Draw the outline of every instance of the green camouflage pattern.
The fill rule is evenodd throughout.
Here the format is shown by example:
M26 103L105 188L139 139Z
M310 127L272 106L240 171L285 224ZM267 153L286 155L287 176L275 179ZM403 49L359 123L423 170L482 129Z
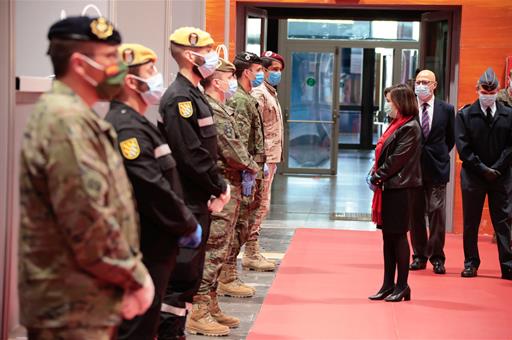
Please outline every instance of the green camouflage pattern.
M212 221L210 227L210 232L206 248L205 262L203 272L202 282L198 291L198 295L204 295L216 290L218 277L222 267L226 260L233 237L242 199L241 192L241 171L248 170L255 172L259 171L260 167L252 158L241 140L233 110L226 106L218 102L210 96L206 96L209 103L212 108L217 134L219 155L218 166L222 171L223 175L230 184L231 194L231 200L226 204L221 212L217 213L212 213Z
M510 93L508 88L504 88L506 89L501 89L498 93L497 97L497 101L499 101L506 105L512 107L512 96Z
M138 219L135 211L132 190L116 147L116 135L110 124L102 120L65 84L56 79L49 92L41 96L29 118L22 140L20 175L20 204L21 214L19 244L18 281L21 323L28 328L78 328L115 326L121 321L120 306L124 290L141 288L148 272L142 263L139 248Z

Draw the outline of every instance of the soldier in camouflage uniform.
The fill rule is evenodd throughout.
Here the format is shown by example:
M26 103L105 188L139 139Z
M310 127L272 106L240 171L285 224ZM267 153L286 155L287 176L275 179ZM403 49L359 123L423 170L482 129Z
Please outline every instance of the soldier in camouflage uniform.
M497 97L497 101L499 101L508 106L512 107L512 69L509 74L509 80L507 86L499 91Z
M119 88L125 74L119 63L117 51L121 36L105 18L71 17L55 23L48 33L50 44L48 53L51 57L56 78L50 91L39 99L24 131L21 154L20 187L21 222L20 226L18 276L21 322L28 330L28 339L111 339L122 317L129 318L142 314L149 306L153 298L153 284L142 262L139 249L138 224L131 187L116 148L116 136L111 126L96 115L90 108L98 99L110 99Z
M224 104L235 92L237 88L237 81L234 76L235 68L233 64L221 58L220 63L215 73L201 82L206 94L207 99L213 110L217 134L219 155L218 166L231 187L231 201L226 204L221 212L212 213L212 222L206 248L205 262L201 284L194 301L193 311L187 323L187 331L194 334L215 335L229 335L229 328L237 327L240 322L238 318L226 315L220 309L217 298L217 279L228 254L232 240L241 202L241 172L245 170L256 174L260 167L252 159L246 148L241 142L233 110Z
M262 65L265 71L265 79L264 83L257 87L253 88L251 95L258 100L260 113L262 117L265 142L266 159L269 171L268 176L261 180L264 188L262 192L262 202L259 210L254 212L251 216L250 221L251 229L249 238L246 244L242 264L244 268L259 271L270 271L275 269L275 264L266 258L260 253L259 240L261 225L269 210L271 195L271 188L274 177L277 170L277 164L281 162L282 156L283 134L283 122L281 109L277 95L276 87L279 83L281 79L281 72L284 67L284 58L280 55L271 51L266 51L262 56Z
M264 175L265 156L263 127L261 117L257 107L257 101L249 94L253 86L259 86L263 80L263 73L260 59L256 54L248 52L242 52L235 57L234 62L238 84L238 88L235 94L226 104L234 110L234 116L237 122L241 141L260 168L257 174L257 179L263 179ZM242 202L238 219L235 229L235 236L226 262L223 266L219 279L218 294L236 297L252 297L255 292L254 288L247 286L239 279L236 264L236 260L241 248L247 240L250 232L249 220L252 213L258 210L261 203L261 198L262 187L255 187L252 197L245 197ZM255 183L262 185L261 181Z

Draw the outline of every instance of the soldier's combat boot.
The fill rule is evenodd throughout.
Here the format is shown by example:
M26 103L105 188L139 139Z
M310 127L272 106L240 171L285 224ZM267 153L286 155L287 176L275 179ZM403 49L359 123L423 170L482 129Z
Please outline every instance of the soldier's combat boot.
M192 311L187 319L186 330L191 334L197 334L209 336L227 336L230 332L229 327L218 323L212 316L209 311L209 305L211 300L209 295L196 295L193 299L193 304Z
M224 314L220 308L218 301L217 294L214 290L209 293L211 300L209 306L209 311L211 315L216 321L222 325L227 326L230 328L235 328L240 325L240 321L238 318Z
M254 288L244 284L238 277L236 266L232 265L223 265L221 272L218 279L218 285L217 292L219 295L226 296L244 298L251 297L255 294L256 290Z
M247 241L245 245L245 249L244 254L242 261L242 267L247 270L262 271L274 271L276 267L275 263L265 258L260 252L259 245L259 240L253 241Z

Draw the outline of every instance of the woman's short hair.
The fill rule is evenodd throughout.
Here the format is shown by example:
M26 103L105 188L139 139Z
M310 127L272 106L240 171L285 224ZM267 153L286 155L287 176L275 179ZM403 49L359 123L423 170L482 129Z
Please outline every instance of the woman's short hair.
M387 94L391 92L391 90L395 87L393 84L392 86L386 87L383 92L385 98L387 95Z
M417 101L416 97L414 93L410 88L410 87L404 84L400 84L393 87L390 92L390 98L400 115L405 116L417 116L419 112Z

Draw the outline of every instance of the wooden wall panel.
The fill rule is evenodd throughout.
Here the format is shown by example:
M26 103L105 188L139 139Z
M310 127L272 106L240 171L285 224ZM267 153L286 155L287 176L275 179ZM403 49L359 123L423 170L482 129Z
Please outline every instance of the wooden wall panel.
M276 5L313 6L354 7L367 5L372 6L398 6L405 5L409 7L416 5L421 6L429 5L442 6L462 6L459 70L457 103L459 107L476 100L475 83L488 66L492 66L500 79L500 83L503 87L505 76L505 58L512 55L512 0L506 0L276 0L272 1L264 0L231 0L230 29L230 50L234 51L235 37L235 28L241 23L236 23L236 4L252 4L259 6L271 4ZM459 177L460 171L460 163L457 159L455 178L454 219L454 232L462 232L462 207ZM223 15L208 15L209 2L214 6L209 9L220 11L220 0L207 0L207 27L211 27L214 32L223 32L224 26ZM480 233L491 233L492 229L487 205L484 209ZM229 52L232 57L233 52Z

